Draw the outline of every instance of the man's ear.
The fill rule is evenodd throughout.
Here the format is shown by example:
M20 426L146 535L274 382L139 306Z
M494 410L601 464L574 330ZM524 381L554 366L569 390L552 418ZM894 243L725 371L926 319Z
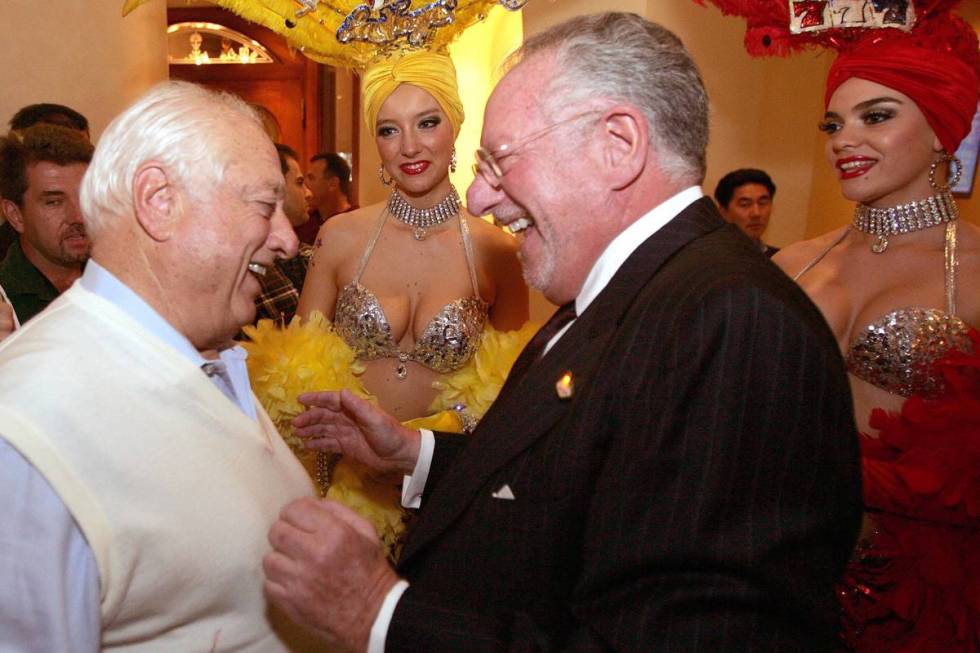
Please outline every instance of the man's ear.
M623 105L609 108L602 118L601 125L603 130L603 162L606 168L606 175L614 190L621 190L636 180L645 168L650 154L649 129L645 115L637 108L627 105Z
M10 200L4 198L0 198L0 207L7 222L9 222L16 232L23 234L25 230L23 215L17 204Z
M137 221L150 238L159 242L167 241L173 236L182 212L181 195L170 178L168 172L158 163L150 162L138 167L133 182L133 194L134 210Z

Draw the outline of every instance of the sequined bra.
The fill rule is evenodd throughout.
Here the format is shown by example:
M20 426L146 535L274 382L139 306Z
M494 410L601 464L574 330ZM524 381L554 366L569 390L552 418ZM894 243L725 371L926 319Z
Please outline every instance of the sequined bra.
M335 308L334 325L337 332L357 354L360 360L373 360L383 358L395 358L400 361L395 373L402 379L407 373L406 362L413 361L440 373L449 373L462 367L478 349L481 335L488 315L488 303L480 298L471 241L465 219L458 215L459 225L474 295L447 303L430 321L410 352L401 350L392 337L390 324L379 301L372 291L360 284L361 277L376 244L388 215L386 209L381 216L353 279L339 292Z
M856 377L888 392L906 397L914 394L926 397L935 397L944 391L944 381L932 364L952 350L972 352L972 342L968 334L971 327L955 314L955 258L956 226L954 221L946 226L945 288L946 292L946 310L930 308L906 307L891 311L861 329L850 344L844 356L848 371ZM843 235L793 278L798 279L844 238L850 230L845 230Z

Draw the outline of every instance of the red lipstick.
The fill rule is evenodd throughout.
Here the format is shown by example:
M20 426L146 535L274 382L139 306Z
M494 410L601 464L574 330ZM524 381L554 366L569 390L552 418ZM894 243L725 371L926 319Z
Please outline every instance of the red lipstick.
M431 163L427 161L416 161L414 162L404 163L399 166L400 169L404 174L412 176L421 174L427 170Z
M876 160L868 157L860 156L854 156L836 160L835 165L839 172L839 179L850 179L864 175L876 164Z

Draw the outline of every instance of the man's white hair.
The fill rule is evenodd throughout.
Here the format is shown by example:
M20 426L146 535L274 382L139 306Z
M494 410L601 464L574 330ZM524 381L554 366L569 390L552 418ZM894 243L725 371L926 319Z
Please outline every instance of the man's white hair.
M223 144L228 135L250 121L261 131L261 122L255 111L240 98L227 93L213 91L189 82L170 81L156 85L114 119L100 138L80 190L80 202L87 229L93 235L112 226L122 217L133 213L133 188L136 171L146 162L156 162L171 175L173 181L196 196L222 182L226 168L232 160Z
M700 183L704 178L708 132L708 98L698 69L680 40L670 31L635 14L619 12L609 12L576 17L529 38L511 58L510 65L542 53L552 54L556 62L555 74L544 88L538 90L545 109L557 112L581 102L602 99L630 104L644 111L649 126L651 143L658 151L660 168L677 183L683 185Z

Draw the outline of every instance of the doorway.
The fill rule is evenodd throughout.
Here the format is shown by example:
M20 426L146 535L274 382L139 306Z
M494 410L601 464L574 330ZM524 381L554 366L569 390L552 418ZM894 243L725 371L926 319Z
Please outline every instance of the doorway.
M219 6L167 8L169 78L198 83L211 88L231 92L268 111L274 118L280 131L279 141L295 149L306 164L315 153L334 150L335 145L335 110L323 110L327 91L333 96L334 70L330 67L315 63L290 47L282 37L263 27L246 21Z

